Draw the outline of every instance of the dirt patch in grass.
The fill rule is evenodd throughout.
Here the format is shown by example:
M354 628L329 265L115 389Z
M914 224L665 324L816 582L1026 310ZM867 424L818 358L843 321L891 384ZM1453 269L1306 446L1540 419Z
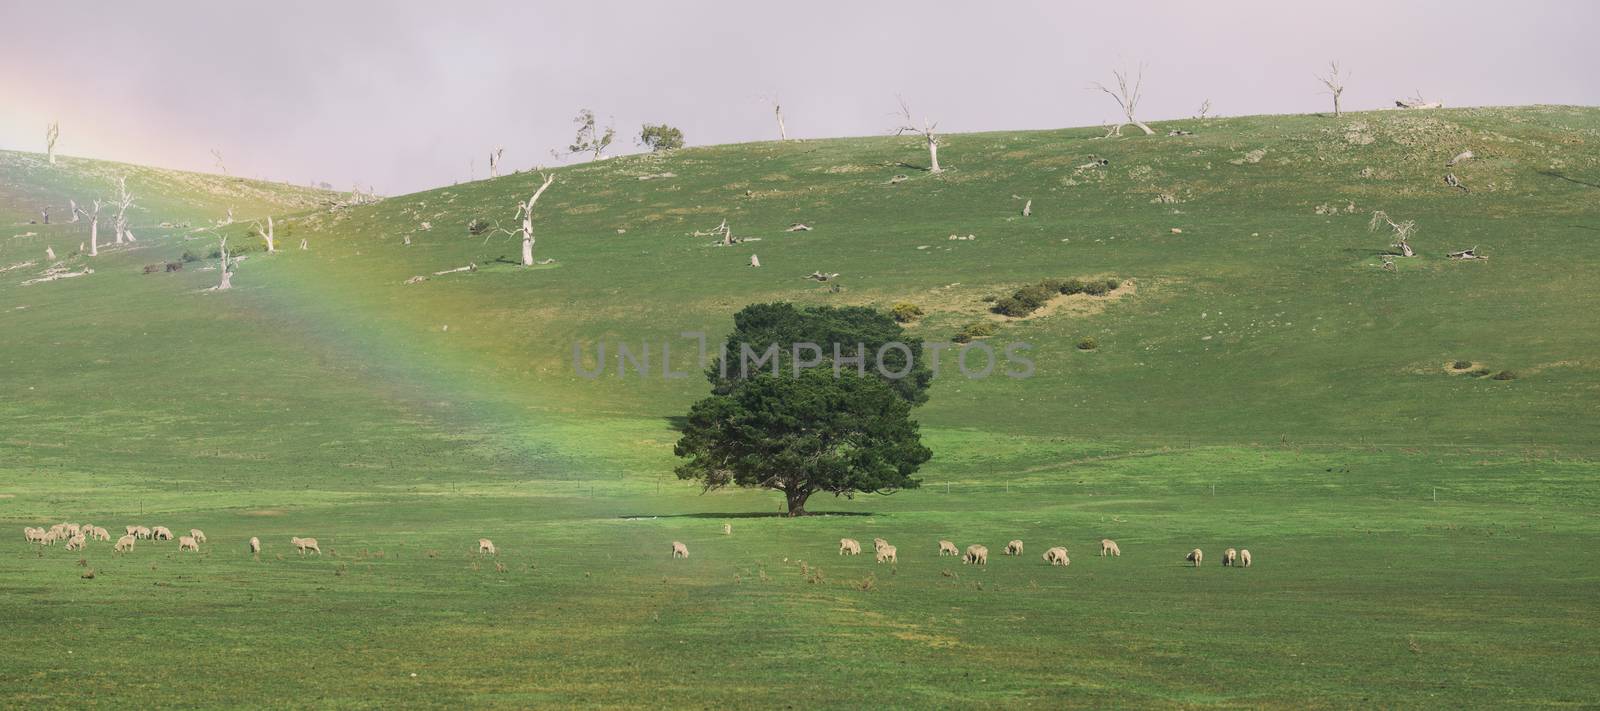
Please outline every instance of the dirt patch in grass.
M255 517L273 517L286 515L286 511L279 509L261 509L242 512L241 515Z

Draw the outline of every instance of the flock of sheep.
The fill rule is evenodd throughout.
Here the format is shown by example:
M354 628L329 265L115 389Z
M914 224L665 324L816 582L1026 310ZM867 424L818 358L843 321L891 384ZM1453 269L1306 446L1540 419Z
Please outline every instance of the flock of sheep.
M110 541L110 535L107 529L89 524L59 523L48 528L24 527L24 535L27 542L45 546L53 545L59 541L64 541L66 550L83 550L89 540ZM163 526L148 527L139 525L126 525L124 535L113 544L113 552L126 553L133 551L137 540L169 541L174 539L173 531ZM208 542L205 533L199 529L190 529L188 536L176 536L180 551L200 552L200 544ZM321 554L316 538L291 537L291 542L303 556L308 550ZM248 549L251 555L259 555L261 548L259 538L251 537L248 542Z
M63 540L67 550L83 550L89 540L110 541L110 535L106 529L89 524L59 523L48 528L24 527L24 535L27 542L47 546ZM128 524L125 528L126 534L116 541L112 550L121 553L131 552L138 540L173 540L174 534L164 526L148 527ZM938 540L938 556L961 556L964 564L987 565L989 552L986 546L979 544L968 545L964 553L950 540ZM1223 552L1222 565L1226 567L1251 567L1252 561L1250 550L1229 548ZM874 538L875 562L898 564L897 548L881 538ZM199 545L207 541L204 531L190 528L189 535L178 537L179 551L199 552ZM1051 566L1070 566L1067 549L1062 545L1048 548L1041 557ZM302 556L309 551L322 555L316 538L291 537L290 541ZM863 550L858 540L850 538L840 538L838 555L859 555ZM1099 556L1121 557L1120 547L1114 540L1101 538ZM1004 555L1019 556L1024 553L1024 541L1011 539L1004 548ZM671 558L689 558L687 544L674 540L671 544ZM497 550L491 539L481 538L478 542L478 554L497 555ZM1184 558L1196 568L1203 563L1204 552L1196 547ZM260 555L261 544L257 537L250 537L247 549L252 556ZM732 534L731 524L723 524L723 534Z

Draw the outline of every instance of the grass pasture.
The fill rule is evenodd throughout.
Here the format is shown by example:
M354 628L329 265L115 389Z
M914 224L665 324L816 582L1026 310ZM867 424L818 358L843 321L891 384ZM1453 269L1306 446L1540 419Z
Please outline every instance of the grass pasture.
M47 239L82 278L22 286L44 263L0 273L0 526L0 705L11 707L937 707L1580 708L1600 703L1591 650L1600 644L1600 480L1594 232L1600 224L1600 111L1565 106L1171 121L1195 136L1094 140L1095 129L950 136L942 178L920 172L913 140L877 138L718 146L565 167L538 207L538 256L557 263L527 271L494 261L516 251L507 238L466 233L472 219L506 222L533 179L525 173L329 212L301 189L258 184L251 191L293 248L274 256L248 250L229 292L213 293L215 259L148 276L140 266L215 246L214 233L156 226L215 214L242 196L194 177L154 184L137 246L72 257L82 225L28 226L34 203L75 195L90 178L39 174L28 155L0 153L0 268L40 258ZM819 516L783 519L771 493L701 491L672 477L673 420L707 390L703 380L574 375L572 344L672 341L678 370L691 370L684 330L720 335L745 303L919 304L912 336L941 341L972 320L995 319L996 337L1034 345L1033 379L940 377L917 416L934 455L916 491L810 502ZM204 528L210 540L198 555L146 540L125 556L98 542L82 553L24 543L19 528L63 521ZM1035 319L996 319L982 300L1043 279L1092 276L1129 280L1116 297L1071 297ZM1366 229L1373 209L1418 222L1418 257L1380 268L1389 240ZM835 554L840 536L895 542L898 565ZM934 555L938 538L991 548L983 569ZM722 248L692 234L726 219L747 242ZM1452 169L1473 191L1443 186L1443 160L1468 147L1480 158ZM1252 569L1221 568L1225 547L1250 548ZM288 537L317 536L326 555L296 556ZM1053 544L1068 547L1072 565L1053 569L1038 557ZM1471 264L1442 256L1476 244L1492 258ZM814 270L841 272L838 290L801 278ZM219 228L235 246L253 244L245 224ZM1095 557L1099 537L1119 540L1122 558ZM1011 537L1028 544L1020 559L999 554ZM688 543L690 559L668 559L671 540ZM244 552L250 535L266 545L259 561ZM1182 560L1196 546L1207 554L1199 570ZM501 554L472 553L486 535Z

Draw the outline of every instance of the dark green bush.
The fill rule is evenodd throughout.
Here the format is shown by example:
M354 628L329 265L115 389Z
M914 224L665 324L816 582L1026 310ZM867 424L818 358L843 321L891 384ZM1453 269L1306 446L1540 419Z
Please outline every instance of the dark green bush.
M1041 285L1037 285L1023 288L1017 291L1013 298L1029 307L1030 311L1042 306L1059 292L1050 290Z
M201 257L188 250L185 250L180 258L182 262L191 263L201 261Z
M1472 362L1461 360L1457 360L1452 363L1452 368L1456 370L1466 370L1472 367Z
M1493 372L1485 368L1476 369L1472 374L1480 377L1489 375Z
M1072 278L1064 281L1059 288L1060 293L1070 295L1081 293L1085 290L1085 283L1081 280L1076 278Z
M1088 351L1098 349L1098 340L1092 336L1086 336L1079 341L1076 347L1080 350Z
M1121 281L1116 278L1107 278L1104 283L1108 290L1117 290L1121 285Z
M1042 281L1040 285L1049 291L1057 293L1061 292L1066 281L1061 279L1051 278Z
M981 297L981 301L985 303L993 303L997 301L998 297L993 294L986 294Z
M1031 306L1014 297L1006 297L995 302L990 310L995 313L1013 317L1021 317L1027 315L1037 308L1036 306Z
M1513 371L1507 370L1503 370L1492 376L1492 380L1503 381L1515 380L1519 376Z
M1083 292L1092 296L1102 296L1108 293L1109 289L1105 281L1095 281L1085 284Z

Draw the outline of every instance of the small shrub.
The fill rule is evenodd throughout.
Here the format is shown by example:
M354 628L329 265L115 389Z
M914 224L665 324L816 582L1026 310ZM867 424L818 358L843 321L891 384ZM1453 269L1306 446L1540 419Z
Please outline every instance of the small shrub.
M981 301L985 303L993 303L997 301L998 297L993 294L986 294L981 297Z
M1064 280L1059 288L1060 293L1070 295L1081 293L1085 290L1085 285L1082 280L1075 278Z
M1095 281L1085 284L1084 293L1094 296L1102 296L1108 293L1110 289L1107 286L1106 282L1102 281Z
M892 316L897 322L904 323L908 323L917 319L923 316L924 312L920 307L914 304L906 302L900 302L893 305L891 312Z
M643 125L642 130L637 139L639 145L647 147L654 152L677 149L685 145L684 137L681 130L663 123L655 125L647 124Z
M963 326L951 339L957 343L967 343L975 339L994 335L997 330L993 323L985 321L978 321Z
M188 250L185 250L180 258L182 262L191 263L201 261L201 257Z
M1098 342L1096 338L1092 336L1086 336L1079 341L1076 346L1079 350L1090 351L1098 348Z
M1046 289L1054 293L1058 293L1061 292L1063 287L1066 283L1066 280L1051 278L1042 281L1040 285Z
M1014 296L1016 300L1029 307L1030 311L1038 308L1048 302L1059 291L1046 289L1043 285L1035 285L1018 290Z
M1452 363L1452 368L1456 370L1466 370L1472 367L1472 362L1461 360L1457 360Z
M1480 377L1489 375L1493 372L1485 368L1476 369L1472 374Z
M468 223L467 228L469 234L476 236L480 236L489 230L491 226L489 222L482 218L474 218Z
M875 576L869 575L857 584L857 588L862 591L869 592L876 591Z
M991 309L992 312L1008 316L1019 317L1025 316L1033 311L1037 306L1030 306L1013 296L1011 297L1006 297L995 302Z
M1108 290L1116 290L1121 286L1122 282L1118 279L1113 277L1105 280L1104 284Z
M1507 370L1503 370L1492 376L1492 380L1503 381L1515 380L1519 376L1513 371Z

